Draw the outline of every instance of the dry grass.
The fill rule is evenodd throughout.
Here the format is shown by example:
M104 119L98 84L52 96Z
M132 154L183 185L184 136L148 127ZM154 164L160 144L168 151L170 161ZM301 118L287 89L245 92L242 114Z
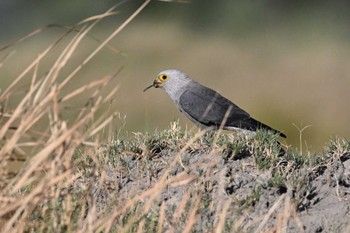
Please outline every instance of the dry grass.
M91 231L91 224L96 220L97 216L90 213L85 215L83 207L80 213L75 213L76 221L72 225L72 215L75 210L75 201L69 190L72 184L78 180L82 175L78 168L79 161L74 161L73 157L80 151L93 154L98 150L103 130L110 125L117 116L116 112L96 118L96 113L102 106L109 105L113 96L118 90L118 85L106 92L105 89L120 72L120 68L109 76L100 78L85 84L67 94L63 95L64 90L74 79L79 71L116 36L150 1L146 1L135 12L104 40L100 42L93 52L88 56L66 76L62 78L62 72L90 31L104 18L114 15L119 3L102 14L91 17L82 21L73 27L68 28L66 32L40 53L34 61L20 73L5 90L1 90L0 140L1 192L0 202L1 230L5 232L20 232L35 229L35 231L72 230L87 219L87 229ZM73 38L66 44L53 65L40 77L38 70L41 63L51 55L53 49L62 44L66 38L74 34ZM63 112L71 100L78 98L87 93L91 93L86 98L86 102L76 107L78 112L75 119L63 119ZM13 46L30 38L55 25L48 25L2 47L1 51L9 51ZM26 79L30 79L30 84L23 94L23 87L19 83ZM10 51L6 54L1 62L1 66L6 65L6 59L14 52ZM13 102L19 99L20 94L20 99L14 108L10 108L8 103ZM16 161L21 165L20 169L15 165ZM95 162L99 159L94 157Z
M344 139L333 140L323 155L315 156L309 153L299 153L289 149L285 153L277 140L279 136L266 132L258 132L255 137L239 136L217 132L182 130L177 122L172 123L168 129L150 134L135 133L132 139L121 139L112 135L113 120L118 117L117 113L107 113L97 117L99 108L109 105L119 86L109 89L121 68L106 77L102 77L83 85L68 93L62 94L81 69L104 48L116 50L107 44L151 1L145 1L127 20L123 22L77 66L62 79L62 72L91 30L104 18L114 15L115 6L103 14L86 19L72 27L39 55L0 95L0 164L1 168L0 195L0 224L2 232L209 232L284 232L292 221L298 230L303 232L303 225L298 213L310 206L309 200L315 191L309 184L322 173L330 163L344 162L349 159L350 143ZM62 44L65 37L75 35L64 47L54 64L41 76L38 71L43 60L47 58L55 47ZM64 112L71 101L87 94L86 101L75 108L77 112L75 119L64 119ZM342 202L349 196L343 185L347 182L347 173L336 176L336 195ZM254 212L263 196L270 190L274 190L270 207ZM43 28L5 46L1 50L6 51L27 38L41 32ZM30 78L30 84L24 92L20 82ZM11 55L9 51L1 62L1 66L6 65L6 58ZM9 169L16 162L20 164L21 168ZM22 93L20 102L12 104L18 97Z

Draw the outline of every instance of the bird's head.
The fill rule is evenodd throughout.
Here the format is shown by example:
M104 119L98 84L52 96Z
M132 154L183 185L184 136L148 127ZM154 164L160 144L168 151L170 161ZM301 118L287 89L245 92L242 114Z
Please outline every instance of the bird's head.
M178 70L166 70L161 72L160 72L157 77L154 81L153 84L145 88L144 91L146 91L152 87L159 88L163 88L166 90L170 88L173 88L183 83L187 83L190 80L186 74Z

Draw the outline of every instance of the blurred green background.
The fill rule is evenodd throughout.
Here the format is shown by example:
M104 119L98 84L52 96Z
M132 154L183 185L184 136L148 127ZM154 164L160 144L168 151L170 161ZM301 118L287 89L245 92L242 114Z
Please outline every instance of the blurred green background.
M122 132L144 132L167 128L170 121L179 118L182 125L192 127L192 123L182 116L165 93L155 89L142 93L143 88L149 85L160 71L167 69L179 69L190 75L193 79L218 91L244 109L257 119L287 134L287 143L299 148L299 133L294 124L300 127L311 125L303 134L303 143L312 151L319 151L333 136L350 137L350 128L347 123L350 118L349 102L350 98L350 26L350 1L270 1L194 0L184 4L153 1L109 44L123 52L115 53L106 48L86 66L71 85L72 89L82 83L110 74L124 65L123 71L117 78L115 85L119 84L120 88L115 97L113 108L127 117ZM0 41L2 45L48 24L73 25L86 18L103 12L119 1L77 0L73 1L29 0L2 0L0 4L0 27L2 31ZM14 52L0 69L1 91L7 86L51 43L67 29L52 27L27 40L0 53L1 59L9 52ZM90 34L102 40L127 18L143 1L133 0L125 3L117 8L118 14L103 21ZM80 63L98 44L94 39L86 39L65 69L67 73ZM44 74L55 59L53 55L40 64L39 73ZM56 47L56 55L67 44ZM122 124L115 124L119 128Z

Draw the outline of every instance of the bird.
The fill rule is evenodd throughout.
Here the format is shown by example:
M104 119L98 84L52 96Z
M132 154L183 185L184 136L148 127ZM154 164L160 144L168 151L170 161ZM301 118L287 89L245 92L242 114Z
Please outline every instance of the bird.
M144 89L144 92L153 87L165 89L164 90L182 113L198 126L201 128L205 128L209 127L215 130L222 128L221 129L242 132L240 131L254 133L260 129L271 131L282 137L286 138L285 134L251 117L249 113L248 113L228 99L224 97L217 92L191 79L188 75L181 71L173 69L160 72L152 84Z

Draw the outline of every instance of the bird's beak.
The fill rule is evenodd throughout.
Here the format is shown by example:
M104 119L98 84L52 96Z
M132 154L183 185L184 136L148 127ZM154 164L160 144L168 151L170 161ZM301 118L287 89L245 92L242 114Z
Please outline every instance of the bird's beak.
M153 87L157 88L161 86L161 82L156 79L157 80L154 80L153 84L147 87L143 90L144 92Z

